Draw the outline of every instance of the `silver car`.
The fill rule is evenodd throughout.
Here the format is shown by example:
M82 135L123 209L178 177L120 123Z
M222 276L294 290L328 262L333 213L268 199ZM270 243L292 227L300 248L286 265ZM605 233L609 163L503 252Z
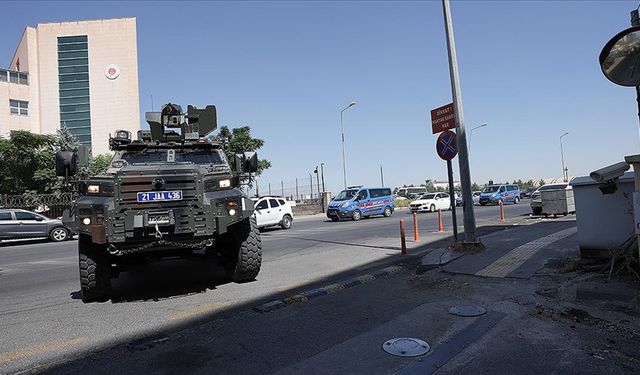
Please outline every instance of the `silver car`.
M0 209L0 240L28 238L47 237L52 241L57 242L69 239L71 236L69 229L65 227L60 219L52 219L36 213L24 210L16 209Z

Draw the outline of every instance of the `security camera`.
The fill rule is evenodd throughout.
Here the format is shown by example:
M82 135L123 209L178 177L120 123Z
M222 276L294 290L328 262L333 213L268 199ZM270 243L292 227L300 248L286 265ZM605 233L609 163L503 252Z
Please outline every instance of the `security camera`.
M599 169L590 173L590 178L596 182L604 182L614 180L618 178L624 174L630 167L626 162L620 162L615 164Z

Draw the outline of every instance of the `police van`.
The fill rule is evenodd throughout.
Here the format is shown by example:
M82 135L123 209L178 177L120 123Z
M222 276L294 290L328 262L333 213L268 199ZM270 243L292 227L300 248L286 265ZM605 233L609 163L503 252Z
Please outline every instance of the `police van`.
M352 186L340 192L329 204L327 211L327 217L333 221L337 221L348 218L355 221L359 220L363 217L368 217L376 215L391 216L395 208L394 202L391 189L382 187L378 188L356 186Z

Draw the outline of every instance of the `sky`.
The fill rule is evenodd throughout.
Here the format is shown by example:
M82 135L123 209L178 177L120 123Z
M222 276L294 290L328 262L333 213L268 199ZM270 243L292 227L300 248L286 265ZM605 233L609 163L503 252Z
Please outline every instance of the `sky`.
M306 184L317 165L324 163L326 190L336 192L343 188L340 111L352 101L358 103L344 112L347 185L380 185L380 165L384 173L384 184L390 187L422 183L427 179L446 180L446 163L437 157L430 121L430 110L453 101L441 1L208 1L30 2L3 2L3 18L0 29L0 66L8 66L25 26L48 22L127 17L137 17L138 57L141 120L145 112L166 102L217 106L219 126L251 126L253 136L266 140L258 154L273 164L258 180L262 190L270 182L276 194L281 184L290 188L298 177L300 185ZM473 182L527 180L562 176L560 135L570 132L562 139L565 163L571 176L580 176L640 152L638 109L633 88L617 86L604 78L597 59L608 39L629 26L629 12L639 6L637 1L452 1L451 6L466 131L486 122L487 126L470 133L470 165ZM453 165L458 180L458 157Z

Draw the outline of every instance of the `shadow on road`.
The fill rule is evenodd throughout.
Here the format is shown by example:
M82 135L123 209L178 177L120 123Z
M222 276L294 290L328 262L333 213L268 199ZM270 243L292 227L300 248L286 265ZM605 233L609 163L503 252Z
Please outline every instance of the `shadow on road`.
M199 262L184 260L173 260L148 264L140 266L134 270L120 273L118 279L112 279L112 286L111 303L118 303L149 301L154 301L191 295L200 293L204 293L208 290L214 290L218 286L229 282L225 277L225 273L222 268L209 261ZM69 294L72 299L81 299L81 291L76 291Z

